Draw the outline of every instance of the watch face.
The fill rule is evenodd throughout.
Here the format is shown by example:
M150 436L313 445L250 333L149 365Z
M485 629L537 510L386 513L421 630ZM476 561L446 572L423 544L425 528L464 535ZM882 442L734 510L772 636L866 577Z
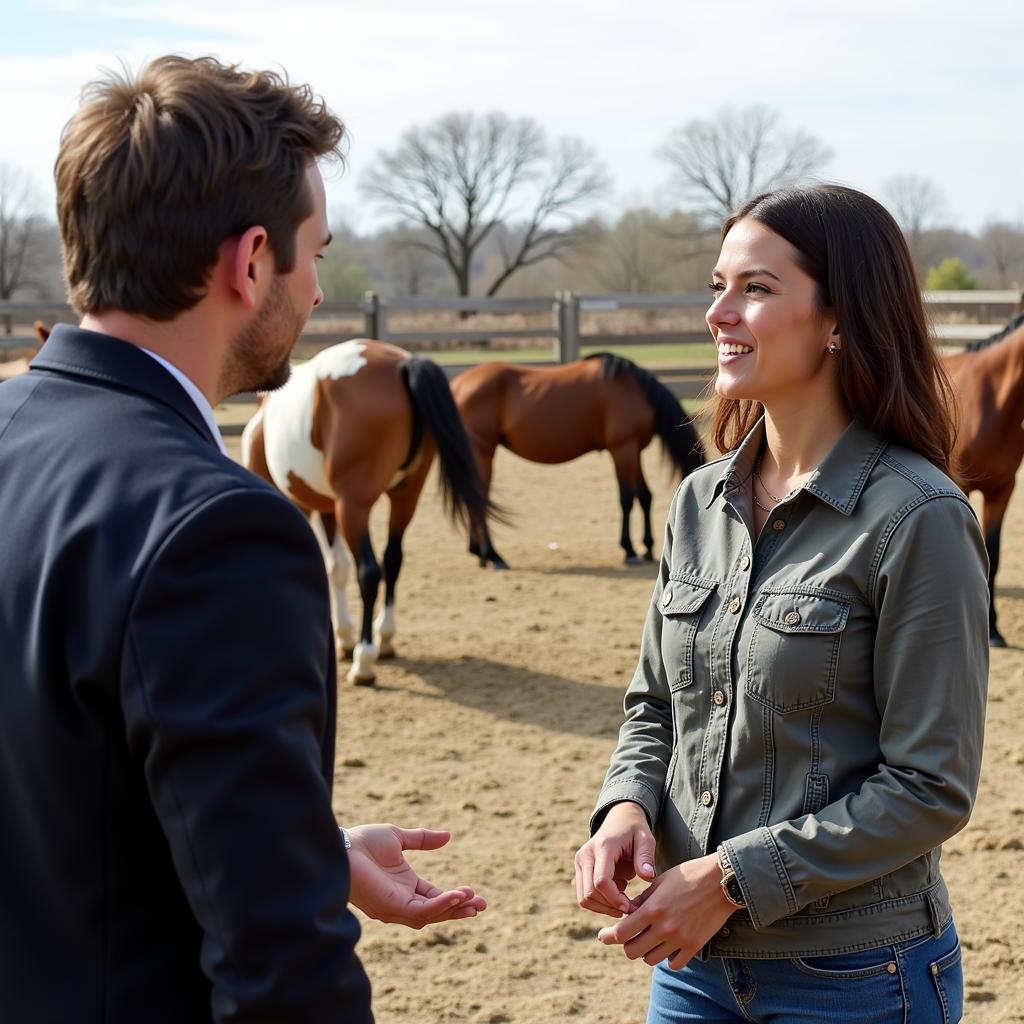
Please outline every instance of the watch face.
M745 902L736 877L734 875L726 881L726 891L728 898L738 905L745 906Z

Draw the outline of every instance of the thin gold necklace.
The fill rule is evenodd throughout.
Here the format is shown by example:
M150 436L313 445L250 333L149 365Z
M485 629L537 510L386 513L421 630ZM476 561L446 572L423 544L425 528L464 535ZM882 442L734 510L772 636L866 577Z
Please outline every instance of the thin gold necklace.
M754 473L758 483L759 483L764 491L776 505L782 502L785 499L774 495L765 485L759 471L760 469L761 459L760 457L755 465ZM786 498L790 497L786 494Z
M797 489L791 491L783 497L779 497L775 495L766 487L760 474L760 467L763 456L763 452L755 464L754 471L754 476L757 482L776 506L790 499ZM756 488L752 488L752 496L755 506L762 511L770 513L772 509L764 505L758 498L756 492Z

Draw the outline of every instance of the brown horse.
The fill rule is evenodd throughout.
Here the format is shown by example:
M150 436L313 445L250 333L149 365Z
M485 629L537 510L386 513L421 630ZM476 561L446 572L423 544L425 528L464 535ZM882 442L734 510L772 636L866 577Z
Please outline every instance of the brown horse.
M528 367L505 363L486 363L467 370L452 381L452 391L472 442L485 485L489 490L494 453L499 443L526 460L548 464L567 462L589 451L607 449L612 456L619 486L622 523L620 541L628 565L641 562L630 540L629 518L635 500L639 502L643 514L645 561L653 560L653 536L651 526L651 494L641 470L641 452L657 433L667 455L683 477L703 462L704 453L700 439L673 394L652 375L627 359L608 353L598 353L576 362L552 368ZM493 546L485 522L471 532L469 551L478 557L480 566L509 567Z
M1005 647L1006 643L998 629L995 605L995 580L999 563L1002 522L1014 487L1016 475L1024 453L1024 314L1016 316L1002 331L985 340L967 345L963 352L945 356L943 362L956 391L960 423L955 455L958 482L966 492L980 491L983 498L982 527L990 562L990 646Z
M359 340L329 347L295 369L285 387L268 395L243 433L243 463L287 494L309 517L327 562L337 640L345 653L354 655L349 681L372 685L376 659L394 654L396 584L402 562L402 537L411 520L436 451L439 455L442 493L451 518L475 531L484 528L490 507L444 373L436 364L384 343ZM370 509L385 492L390 498L389 536L381 570L371 543L369 525ZM344 596L349 566L346 545L355 557L363 614L358 636ZM385 586L384 610L375 624L373 614L382 575Z
M0 381L14 378L27 372L30 360L24 356L18 359L0 363ZM34 329L37 340L36 347L41 346L47 339L49 335L49 329L40 321L34 321Z

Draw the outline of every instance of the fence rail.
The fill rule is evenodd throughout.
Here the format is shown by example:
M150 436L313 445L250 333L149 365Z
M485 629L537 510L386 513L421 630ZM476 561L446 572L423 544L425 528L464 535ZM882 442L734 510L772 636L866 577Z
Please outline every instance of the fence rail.
M501 342L550 342L553 362L570 362L579 358L583 347L598 347L706 343L710 339L700 320L670 330L660 325L617 333L602 326L600 316L624 311L663 312L703 310L708 304L708 294L575 294L566 292L547 297L527 298L389 297L370 292L357 302L325 302L315 310L300 343L306 353L351 337L370 337L416 349L435 349L443 345L471 348L502 348ZM934 337L945 346L986 338L1001 328L1021 299L1017 291L925 291L922 296L934 322ZM0 335L0 350L30 348L34 320L75 322L71 307L58 303L0 302L0 321L6 333ZM513 327L498 326L490 320L509 316L547 318L545 322ZM456 315L458 324L437 323L438 315ZM406 322L418 316L425 321L422 325ZM486 323L467 322L472 318L488 318Z

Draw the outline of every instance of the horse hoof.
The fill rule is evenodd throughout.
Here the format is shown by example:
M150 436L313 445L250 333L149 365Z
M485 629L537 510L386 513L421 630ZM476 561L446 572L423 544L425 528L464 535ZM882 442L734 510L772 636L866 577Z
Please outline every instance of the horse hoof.
M643 561L647 563L652 563L655 559L652 551L646 551L643 557Z
M356 686L362 686L367 687L375 685L376 678L375 674L356 674L354 670L350 670L347 676L347 681Z
M342 644L341 647L342 660L351 660L354 653L354 646L349 646Z
M643 564L643 559L639 556L635 554L626 556L624 561L626 565L635 566Z
M391 642L386 640L382 640L379 645L379 658L384 659L388 659L396 657L396 650Z
M508 571L510 567L503 559L497 559L493 561L492 566L495 571Z
M993 631L990 635L989 644L990 648L1005 648L1008 646L1006 641L1002 635L996 631Z

